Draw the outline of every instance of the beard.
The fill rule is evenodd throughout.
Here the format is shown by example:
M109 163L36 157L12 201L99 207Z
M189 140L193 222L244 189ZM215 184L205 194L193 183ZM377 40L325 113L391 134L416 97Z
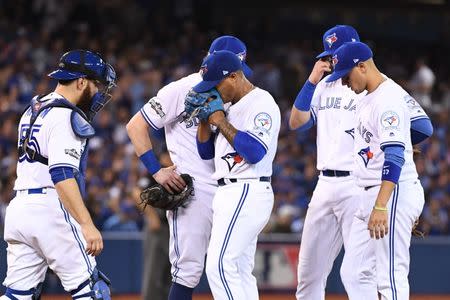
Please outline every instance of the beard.
M77 105L85 114L88 114L91 106L92 104L92 99L90 86L86 86L88 87L83 91L79 101Z

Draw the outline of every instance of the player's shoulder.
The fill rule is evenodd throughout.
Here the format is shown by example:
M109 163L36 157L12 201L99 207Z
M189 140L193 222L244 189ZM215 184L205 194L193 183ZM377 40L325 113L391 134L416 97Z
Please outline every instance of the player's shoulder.
M257 105L251 105L254 111L255 110L261 110L261 108L263 108L268 112L273 113L280 114L280 109L273 96L267 91L261 88L256 87L252 92L254 93L252 97L256 97Z
M198 73L193 73L189 75L172 82L166 85L162 88L161 89L159 93L178 93L187 94L188 91L194 86L202 80L200 73L196 72Z

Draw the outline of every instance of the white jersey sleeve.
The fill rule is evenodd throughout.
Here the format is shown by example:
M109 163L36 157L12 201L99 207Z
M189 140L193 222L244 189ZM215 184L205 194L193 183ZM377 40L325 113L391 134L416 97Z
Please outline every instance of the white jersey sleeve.
M184 110L184 100L188 91L192 86L192 82L201 82L201 75L198 73L194 73L180 80L172 82L160 89L158 93L145 104L140 111L142 115L147 122L153 129L157 130L162 128L166 125L171 123L178 119Z
M280 114L272 107L266 107L264 108L256 109L251 112L248 119L247 119L245 131L253 137L268 151L271 140L275 134L278 135L277 126L273 126L274 122L276 124L280 122L279 117Z
M377 129L380 140L380 148L382 149L389 145L398 145L404 147L408 142L410 126L410 120L408 111L406 105L400 101L382 101L378 107L377 105L377 122L378 124Z
M421 106L418 101L416 101L413 97L406 93L405 92L404 98L410 114L411 121L414 121L420 119L429 118L425 111L424 110Z
M48 161L49 169L62 166L73 168L77 170L79 169L81 154L84 152L85 140L78 138L74 133L70 121L71 110L62 108L55 108L55 110L61 110L58 113L58 119L52 122L52 126L48 128Z

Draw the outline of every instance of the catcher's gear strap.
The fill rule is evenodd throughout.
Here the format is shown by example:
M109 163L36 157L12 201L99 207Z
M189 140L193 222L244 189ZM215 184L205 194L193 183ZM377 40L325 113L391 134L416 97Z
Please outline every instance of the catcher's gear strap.
M30 106L26 107L25 113L28 113L28 110L31 109L31 115L29 127L21 141L18 151L19 158L26 153L31 160L40 162L45 165L48 165L48 158L28 146L31 130L39 115L48 109L55 107L67 108L73 110L71 117L71 123L73 131L78 137L83 138L92 137L95 133L94 129L91 124L87 120L87 118L83 111L63 98L52 99L41 101L44 96L40 95L34 97L31 101Z
M110 291L110 287L111 283L104 273L103 273L96 268L94 268L93 272L90 278L85 281L75 290L71 291L72 299L76 299L85 298L97 300L110 300L111 298ZM87 292L84 291L87 290Z
M36 287L28 290L19 290L13 289L8 287L5 292L5 296L6 296L12 300L18 300L18 298L14 295L21 296L31 296L31 300L40 300L40 298L42 290L43 283L39 283Z

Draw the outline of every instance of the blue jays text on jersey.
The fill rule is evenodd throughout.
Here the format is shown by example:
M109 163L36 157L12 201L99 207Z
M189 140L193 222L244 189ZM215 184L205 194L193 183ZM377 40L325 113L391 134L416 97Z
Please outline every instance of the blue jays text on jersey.
M347 105L343 106L341 105L342 97L326 97L325 101L324 102L326 103L321 102L319 105L319 110L332 109L342 109L350 111L355 111L356 109L356 104L354 100L355 99L351 99L349 103Z

